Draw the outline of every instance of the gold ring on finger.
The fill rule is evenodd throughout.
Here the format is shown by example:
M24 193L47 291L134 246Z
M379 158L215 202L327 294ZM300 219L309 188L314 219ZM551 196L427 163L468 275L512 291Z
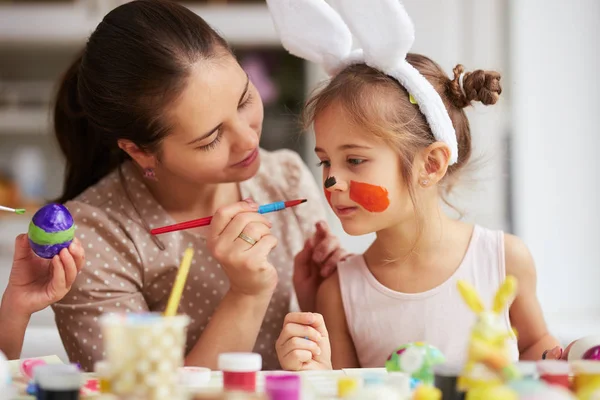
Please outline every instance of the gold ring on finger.
M254 246L257 242L258 241L254 239L247 235L242 232L237 236L252 246Z

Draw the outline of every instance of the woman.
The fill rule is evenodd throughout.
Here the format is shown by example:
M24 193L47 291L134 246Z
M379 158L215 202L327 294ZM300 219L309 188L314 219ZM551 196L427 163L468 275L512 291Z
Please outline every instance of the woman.
M299 156L287 150L270 153L258 149L264 110L257 91L235 59L225 41L198 16L172 1L140 0L124 4L108 14L92 34L81 56L69 69L60 88L55 111L55 133L67 161L65 188L61 198L73 214L89 261L68 295L54 307L59 331L71 360L88 370L104 356L99 318L105 312L163 311L184 249L192 245L196 252L178 312L190 315L185 364L215 367L218 354L227 351L256 351L263 355L265 369L279 368L274 346L292 297L292 275L301 309L311 311L320 277L330 274L344 253L325 226L320 191ZM148 234L151 228L215 214L210 227L155 236ZM266 216L256 214L257 204L307 197L308 203Z

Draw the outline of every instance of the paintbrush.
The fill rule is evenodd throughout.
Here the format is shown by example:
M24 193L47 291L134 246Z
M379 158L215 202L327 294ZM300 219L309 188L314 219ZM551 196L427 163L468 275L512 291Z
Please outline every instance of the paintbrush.
M178 271L176 277L168 302L164 315L164 316L169 317L175 316L178 308L183 290L190 268L194 252L192 248L187 248L184 254Z
M6 211L15 213L20 215L25 213L27 211L24 209L16 209L3 206L0 206L0 211Z
M211 223L213 216L201 218L153 229L149 232L153 235L155 235L199 227L206 226ZM257 212L263 214L278 211L299 205L307 201L306 199L283 201L262 205L259 208Z

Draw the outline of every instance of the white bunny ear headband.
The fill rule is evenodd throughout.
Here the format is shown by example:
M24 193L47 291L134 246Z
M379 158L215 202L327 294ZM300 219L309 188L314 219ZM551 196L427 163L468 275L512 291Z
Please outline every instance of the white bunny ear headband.
M336 0L337 13L325 0L267 0L275 27L280 36L282 44L290 54L321 65L331 77L348 65L363 62L395 79L412 95L426 119L436 140L447 144L451 150L450 164L454 164L458 159L458 147L455 131L447 111L440 96L426 78L406 61L406 56L413 44L415 36L414 27L412 21L399 0ZM352 51L352 33L356 36L362 48Z

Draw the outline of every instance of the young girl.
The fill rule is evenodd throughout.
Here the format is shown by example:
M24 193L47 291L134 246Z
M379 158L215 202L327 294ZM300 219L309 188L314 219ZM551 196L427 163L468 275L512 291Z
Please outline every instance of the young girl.
M284 1L274 0L269 2L277 26L288 50L302 57L322 63L332 76L327 86L309 101L306 108L306 121L314 126L316 141L315 152L321 161L326 198L348 235L360 235L375 232L377 238L364 254L352 256L338 264L338 271L322 284L317 295L317 314L289 314L277 344L277 352L283 368L293 370L324 368L383 367L388 356L400 345L421 340L440 349L449 363L463 364L474 315L464 304L457 289L457 279L467 280L489 302L507 275L515 276L521 290L502 321L508 331L513 326L519 334L511 343L513 359L559 358L562 354L556 339L549 334L536 295L536 273L531 255L521 240L514 236L452 219L440 207L443 192L449 190L458 179L471 154L471 134L464 108L475 102L491 105L497 102L501 93L500 74L488 71L465 72L460 64L454 68L454 76L451 80L436 63L425 56L409 53L412 25L401 5L393 1L378 1L367 10L349 0L339 3L342 20L333 10L315 2L298 1L287 10ZM294 31L303 16L322 23L319 34L308 39L333 38L331 43L310 44ZM350 52L343 29L347 24L363 46L363 51ZM368 13L376 9L377 22ZM288 11L293 8L297 18Z
M45 308L63 298L70 289L84 262L84 250L77 238L68 248L63 250L50 261L36 256L32 251L26 234L20 234L15 241L15 250L8 285L2 297L0 308L0 351L4 353L8 359L19 359L26 329L32 314Z

